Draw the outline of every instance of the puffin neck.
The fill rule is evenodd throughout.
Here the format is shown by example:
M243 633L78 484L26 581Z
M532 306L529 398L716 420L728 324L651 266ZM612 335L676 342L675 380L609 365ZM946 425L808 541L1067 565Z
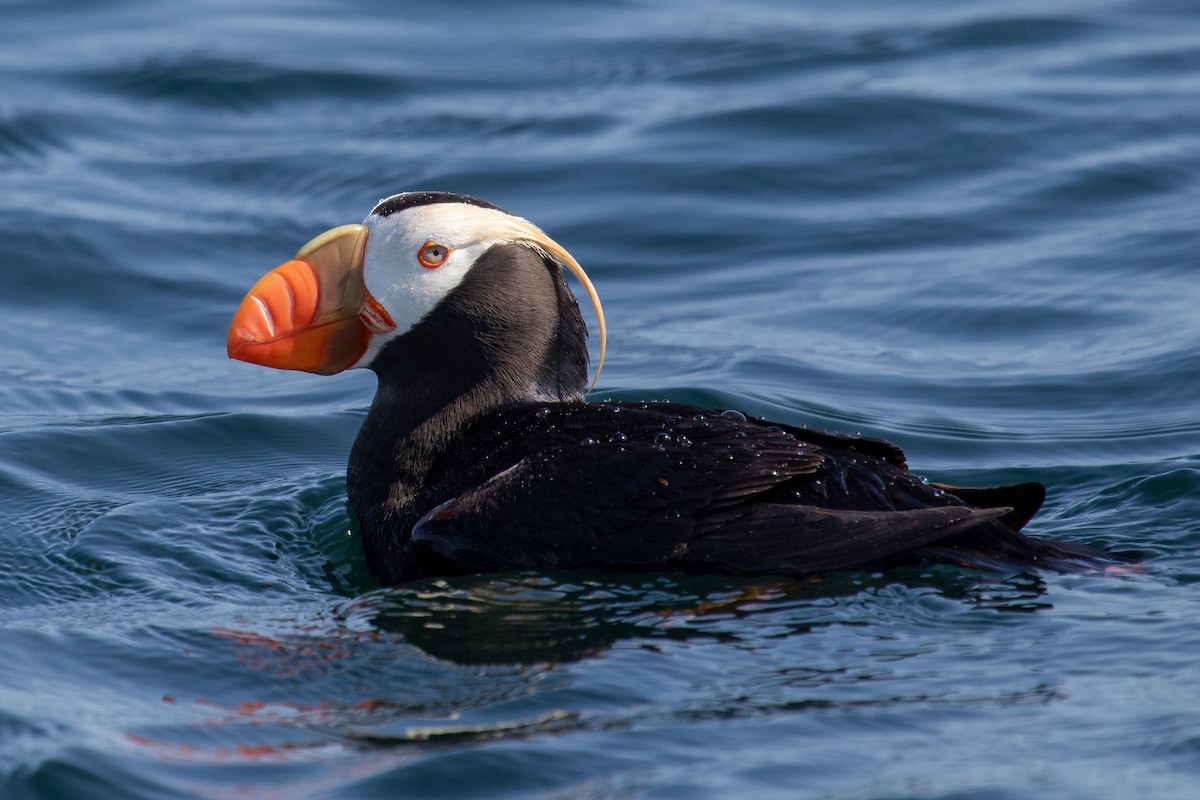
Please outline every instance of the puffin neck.
M359 489L372 496L385 490L390 503L401 501L423 483L433 462L471 423L498 409L521 403L581 402L588 373L586 329L576 302L566 284L560 267L525 245L508 244L491 247L477 261L462 282L427 315L403 335L387 343L369 365L380 381L375 397L351 454L352 504ZM380 475L393 475L392 485L367 488ZM395 472L411 491L397 491Z

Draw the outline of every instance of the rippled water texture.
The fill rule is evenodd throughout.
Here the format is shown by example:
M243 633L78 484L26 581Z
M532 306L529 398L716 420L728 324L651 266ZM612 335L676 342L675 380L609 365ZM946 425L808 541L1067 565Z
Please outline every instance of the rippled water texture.
M702 798L1191 798L1200 782L1200 136L1200 6L1191 2L662 2L151 2L14 0L0 5L0 615L0 796L6 798L387 797ZM247 286L317 232L362 218L380 196L421 187L477 194L538 222L584 263L604 298L612 339L598 397L687 400L895 440L921 473L956 484L1043 480L1051 497L1031 532L1144 553L1140 572L1059 576L978 573L951 568L832 575L816 581L579 573L493 575L383 589L368 576L344 501L344 460L374 388L370 374L321 379L227 361L224 328Z

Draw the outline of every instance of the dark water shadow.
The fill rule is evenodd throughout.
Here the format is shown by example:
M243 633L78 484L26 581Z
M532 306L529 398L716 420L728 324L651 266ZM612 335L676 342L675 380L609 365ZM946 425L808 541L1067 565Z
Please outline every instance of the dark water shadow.
M1043 578L1028 574L993 574L941 567L873 573L847 572L804 580L650 573L614 574L586 571L521 573L430 580L373 591L345 603L339 610L348 627L396 636L430 656L459 665L563 663L595 656L623 641L700 640L739 642L755 639L800 635L831 625L939 624L947 601L960 612L983 610L1002 613L1028 613L1051 608Z

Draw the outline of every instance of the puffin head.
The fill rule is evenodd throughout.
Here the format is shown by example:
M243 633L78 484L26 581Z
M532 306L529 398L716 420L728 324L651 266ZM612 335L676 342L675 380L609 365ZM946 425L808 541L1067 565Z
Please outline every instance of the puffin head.
M586 380L586 329L560 272L564 267L576 276L592 299L599 322L600 346L596 378L605 359L606 331L600 300L585 272L568 252L531 223L483 200L448 193L414 192L395 195L378 203L362 224L342 225L318 236L298 250L296 256L263 276L250 290L235 313L228 335L229 357L270 367L328 375L359 367L371 368L382 376L387 365L414 352L434 364L443 345L448 360L468 351L498 363L488 368L514 371L511 361L550 359L549 350L582 352L582 380ZM547 363L531 365L531 379L545 381L545 375ZM571 317L576 323L563 325L562 317Z

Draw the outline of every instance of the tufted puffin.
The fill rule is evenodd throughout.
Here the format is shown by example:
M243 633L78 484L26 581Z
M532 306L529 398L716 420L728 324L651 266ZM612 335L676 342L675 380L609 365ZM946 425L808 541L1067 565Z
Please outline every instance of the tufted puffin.
M808 576L830 570L944 561L983 569L1039 567L1064 571L1106 556L1086 545L1029 538L1019 532L1045 500L1038 482L986 489L939 486L909 472L902 450L882 440L824 432L671 402L587 402L587 328L563 271L572 272L592 299L599 323L598 377L607 346L604 316L596 291L575 258L533 224L479 198L440 192L409 192L379 201L361 225L344 225L320 235L254 285L235 313L228 335L229 357L261 365L327 375L358 367L375 371L379 386L350 454L347 476L349 506L358 518L367 565L379 580L390 585L433 576L512 570L585 568Z

